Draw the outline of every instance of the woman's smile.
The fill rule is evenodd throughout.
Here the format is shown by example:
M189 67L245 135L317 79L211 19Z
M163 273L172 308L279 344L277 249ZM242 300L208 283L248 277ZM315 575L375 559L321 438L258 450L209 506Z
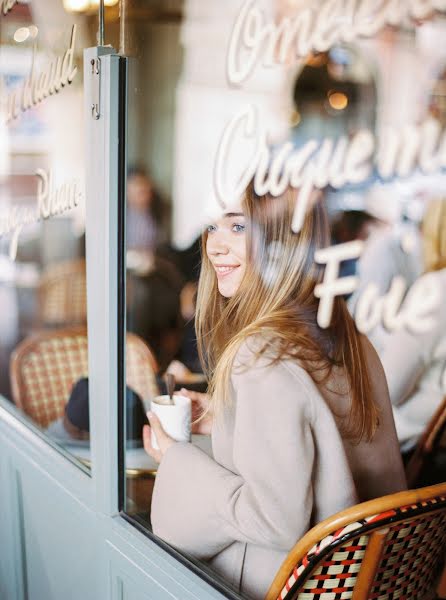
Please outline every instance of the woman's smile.
M215 264L213 265L216 271L217 275L219 279L223 278L233 273L240 265L217 265Z

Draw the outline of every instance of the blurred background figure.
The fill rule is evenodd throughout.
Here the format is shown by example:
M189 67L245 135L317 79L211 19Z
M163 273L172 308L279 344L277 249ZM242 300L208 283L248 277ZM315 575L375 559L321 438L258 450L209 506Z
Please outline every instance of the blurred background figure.
M149 268L144 272L127 269L127 330L141 336L149 346L155 356L160 367L160 372L164 371L171 361L178 353L182 338L183 331L183 321L180 308L180 294L184 281L183 277L173 263L161 257L154 256Z
M364 210L345 210L335 217L331 227L333 244L340 244L350 242L356 240L366 241L373 232L384 224L382 221ZM343 277L356 274L358 259L352 258L341 263L340 270L340 277Z
M373 221L368 224L368 236L362 238L366 243L356 266L356 274L359 278L359 285L349 300L350 311L354 313L358 300L370 284L374 285L379 296L386 294L389 290L394 277L399 276L403 278L408 290L411 286L423 272L423 266L420 235L418 223L408 217L402 201L392 187L374 186L370 191L365 200L365 211L373 217ZM379 325L366 333L377 350L383 347L387 333L383 326Z
M184 323L183 338L176 359L175 364L170 365L169 370L175 375L177 379L184 381L190 378L190 373L202 373L202 368L199 360L195 329L195 320L196 298L199 274L201 263L201 256L200 249L201 241L198 237L189 247L177 253L177 263L185 280L180 296L180 301L181 313Z
M430 201L422 223L422 242L424 265L423 280L437 287L438 303L432 314L436 324L424 333L415 333L405 328L388 335L385 345L381 353L381 359L386 373L394 414L398 437L403 451L407 452L412 449L446 394L446 312L444 308L444 299L446 295L446 199Z
M181 340L182 320L180 310L180 293L184 280L174 263L167 245L168 237L168 212L167 207L145 168L141 165L134 165L129 167L127 175L127 212L126 216L127 254L127 329L142 337L151 348L157 359L162 372L177 353Z
M127 177L127 248L151 252L168 240L166 222L167 212L166 207L160 195L155 188L153 183L145 168L139 165L129 166Z
M45 432L56 441L61 444L89 446L90 442L89 393L89 385L88 378L82 378L74 384L66 405L63 416L53 422L46 428ZM126 439L127 447L140 446L142 441L142 430L147 421L141 397L127 385L126 388Z

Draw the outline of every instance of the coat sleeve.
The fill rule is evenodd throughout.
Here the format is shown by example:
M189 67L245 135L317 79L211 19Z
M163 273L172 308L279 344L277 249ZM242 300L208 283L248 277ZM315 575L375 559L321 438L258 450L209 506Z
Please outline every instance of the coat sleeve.
M255 363L246 371L232 376L235 399L235 421L233 445L233 461L236 473L228 470L191 444L178 443L168 449L158 470L152 502L152 524L154 533L179 549L202 559L209 558L236 541L246 542L287 552L309 528L313 504L312 473L315 453L311 425L312 403L304 386L299 384L294 375L280 365L269 366Z

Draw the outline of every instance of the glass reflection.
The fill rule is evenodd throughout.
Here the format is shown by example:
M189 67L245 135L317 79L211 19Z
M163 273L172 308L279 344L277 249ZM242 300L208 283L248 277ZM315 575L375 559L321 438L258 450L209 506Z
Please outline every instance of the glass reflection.
M0 394L13 403L35 425L55 442L64 446L89 464L88 367L85 246L85 197L83 87L83 48L92 44L91 17L74 17L63 10L61 2L19 2L1 17L0 44L0 79L1 83L0 126L0 293L2 309L0 317Z
M149 348L156 361L152 365L156 386L149 396L140 396L141 404L167 406L166 374L174 374L177 393L192 400L194 421L208 408L208 384L198 357L195 324L196 311L215 299L204 294L197 301L197 286L201 265L200 240L203 229L210 240L223 201L232 209L253 179L258 198L268 197L274 215L273 201L294 189L297 211L302 193L310 212L315 202L325 206L330 234L316 261L321 274L315 329L324 340L333 314L328 277L340 283L335 305L342 295L359 333L368 337L381 358L388 384L398 439L391 452L395 464L409 457L444 395L446 358L442 334L444 310L439 302L444 265L439 253L435 268L426 258L425 245L440 247L443 218L439 218L446 186L444 174L443 90L446 55L437 51L445 26L444 15L431 13L425 20L388 28L386 18L373 24L373 35L365 35L358 24L348 40L344 28L330 47L312 34L311 40L321 51L300 44L309 51L300 59L280 51L280 46L260 50L249 71L249 54L264 37L255 28L269 23L272 28L284 16L295 18L310 10L315 29L318 15L316 3L263 0L248 5L262 11L251 22L251 45L241 45L237 66L246 75L240 83L228 81L228 46L236 17L246 4L239 0L224 3L190 0L142 10L139 2L129 3L126 33L130 57L129 112L129 151L127 201L127 328ZM126 451L126 511L150 526L150 513L157 463L139 447ZM278 270L287 268L280 230L256 264L266 285ZM228 465L213 451L212 418L192 423L192 446L198 446L223 467ZM189 472L164 487L173 493L173 502L186 496L196 482L204 496L212 497L212 486L196 477L193 462ZM214 322L215 329L240 325L235 310L224 314L224 322ZM219 293L227 298L232 275L221 272ZM425 474L431 482L445 477L440 469ZM154 198L162 198L160 217L156 217ZM430 226L432 206L436 207L435 233ZM384 374L371 372L372 384L376 386ZM416 97L410 91L414 77L420 84ZM241 266L221 262L217 269L233 269ZM430 323L429 333L416 329L421 323ZM208 337L213 340L214 328L209 326ZM432 354L419 355L428 346ZM332 343L339 345L342 331ZM386 11L387 2L375 10ZM287 266L290 278L295 265Z

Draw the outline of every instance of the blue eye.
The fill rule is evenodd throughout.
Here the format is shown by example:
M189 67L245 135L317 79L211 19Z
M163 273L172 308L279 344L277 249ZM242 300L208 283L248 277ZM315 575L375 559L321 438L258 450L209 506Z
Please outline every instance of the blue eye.
M239 224L237 223L233 225L233 231L237 233L240 233L245 231L245 225Z
M216 231L217 227L214 225L209 225L206 229L208 233L212 233L212 232Z

